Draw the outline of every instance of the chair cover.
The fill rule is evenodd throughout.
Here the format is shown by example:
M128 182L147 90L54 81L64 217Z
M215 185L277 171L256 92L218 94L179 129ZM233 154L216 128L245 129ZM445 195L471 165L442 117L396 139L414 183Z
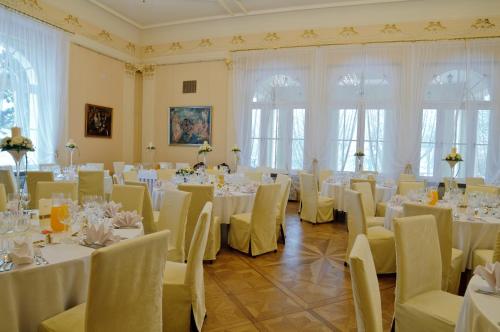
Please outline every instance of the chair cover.
M39 328L39 332L80 331L105 332L128 332L143 331L160 332L162 328L162 281L166 258L167 249L165 245L168 241L168 231L164 231L125 241L94 251L91 256L90 278L86 303L72 308L42 322Z
M398 180L398 185L401 182L416 182L416 176L413 174L409 174L401 173Z
M144 189L141 187L130 185L113 185L113 189L111 195L111 201L122 204L122 210L127 211L137 211L138 214L142 214L143 205L144 197Z
M472 185L474 186L481 185L485 185L485 183L484 178L480 177L466 177L466 186Z
M133 170L127 171L124 170L122 176L123 174L123 180L126 181L139 181L138 175L137 171Z
M418 332L423 331L453 331L463 301L461 297L442 291L442 267L438 232L434 216L430 215L417 216L401 218L395 218L395 239L397 255L397 270L395 314L396 331Z
M84 165L80 167L84 170L92 171L104 171L104 163L87 163Z
M379 286L372 254L371 253L368 239L363 233L357 236L349 257L349 263L352 286L355 307L357 327L357 331L383 332L382 312Z
M376 186L376 180L372 179L363 179L351 178L350 181L350 188L354 190L354 184L359 183L369 183L371 188L372 198L373 196L373 202L375 202Z
M478 249L474 250L473 255L473 270L479 265L486 265L487 263L491 263L500 262L500 232L497 232L496 240L495 245L493 250L487 249Z
M125 167L125 162L117 161L119 162L113 162L113 168L114 174L120 174L120 176L123 172Z
M203 257L207 243L211 217L212 206L212 202L207 202L201 212L198 220L195 226L188 256L187 263L166 262L163 287L163 331L188 331L192 330L190 325L192 312L197 330L201 331L206 312L203 267Z
M174 167L172 163L170 162L159 162L159 168L162 169L174 169Z
M167 259L170 261L185 263L185 238L187 217L192 194L191 193L177 190L169 190L165 192L163 204L160 210L159 219L157 226L158 231L168 229L170 232Z
M251 214L238 214L231 216L228 240L229 246L242 252L249 253L254 256L277 250L276 229L276 215L277 211L276 207L279 199L279 195L281 186L278 184L269 184L267 185L260 185L257 191L253 208Z
M367 221L367 227L380 226L384 226L384 217L376 217L376 207L371 189L372 187L369 182L356 182L352 184L353 189L361 193L362 203L363 208L365 213L366 223Z
M376 226L368 227L362 204L361 193L352 190L346 189L344 193L344 199L346 206L348 230L348 246L346 254L346 260L347 262L356 237L360 234L366 235L368 239L373 257L377 274L394 273L396 269L396 262L394 242L394 236L392 232L380 226Z
M17 191L17 187L15 183L15 179L13 171L9 168L10 169L0 169L0 183L2 183L3 184L5 188L6 194L16 193Z
M167 181L171 179L175 176L176 170L174 169L162 168L158 170L157 171L157 179L163 181Z
M0 183L0 212L1 212L5 211L6 207L7 199L7 197L4 184Z
M39 181L36 186L35 197L36 197L35 208L38 208L40 199L52 199L52 195L55 193L60 193L64 194L64 197L71 198L71 200L76 201L78 200L78 188L77 183L69 181L68 182L64 181L46 182L48 181Z
M104 171L78 171L78 178L79 201L80 205L85 195L95 195L104 197Z
M333 176L333 171L331 170L322 170L319 173L319 175L318 186L320 192L322 188L322 183L327 180Z
M402 181L404 182L400 182L397 189L397 193L401 195L405 196L410 192L414 191L423 190L425 187L425 182L421 181Z
M334 198L319 196L317 184L314 180L314 176L310 174L302 173L299 176L301 191L301 197L302 207L300 211L300 219L315 223L328 222L333 220L333 216Z
M262 180L263 173L258 171L245 171L245 173L244 173L246 178L251 181L260 183Z
M281 232L283 238L283 242L285 241L286 229L286 209L288 201L290 191L291 183L291 179L288 175L278 174L276 179L276 183L280 184L280 199L278 205L278 213L276 219L276 224L277 240L279 237Z
M194 230L200 214L202 210L207 202L213 202L214 192L214 186L212 185L182 184L178 186L179 190L192 193L191 203L189 209L187 220L185 242L185 255L189 255L189 250ZM218 218L211 217L211 222L204 259L207 260L215 260L216 256L220 249L221 244L220 225Z
M36 196L36 188L37 182L42 181L54 181L53 172L49 171L28 171L26 178L26 182L31 199L29 203L29 209L35 209L37 205L38 199Z
M176 162L175 165L175 169L177 170L179 169L186 168L190 167L190 164L189 163L181 162Z
M156 224L155 215L153 211L152 199L149 191L147 183L143 182L135 181L125 181L125 185L139 186L144 188L144 196L142 210L143 222L144 230L145 234L149 234L156 231Z
M466 193L477 192L491 194L496 195L500 195L500 187L483 185L467 185L466 188Z

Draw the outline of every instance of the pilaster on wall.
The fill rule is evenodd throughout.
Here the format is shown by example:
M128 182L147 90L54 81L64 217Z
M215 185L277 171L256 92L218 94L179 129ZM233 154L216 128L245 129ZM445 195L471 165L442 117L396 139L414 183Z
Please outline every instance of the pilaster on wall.
M141 162L153 162L152 157L146 150L146 147L149 142L154 142L155 133L154 132L155 125L154 124L154 112L155 102L154 104L156 83L155 76L155 69L154 65L144 65L141 69L143 76L143 92L142 96L143 100L142 105L142 140L143 144L141 148Z
M136 73L136 66L125 62L124 79L123 104L123 113L122 122L123 133L122 157L124 162L131 163L134 161L134 145L135 135L134 120L135 114L134 110L135 102L135 85L136 81L135 77Z

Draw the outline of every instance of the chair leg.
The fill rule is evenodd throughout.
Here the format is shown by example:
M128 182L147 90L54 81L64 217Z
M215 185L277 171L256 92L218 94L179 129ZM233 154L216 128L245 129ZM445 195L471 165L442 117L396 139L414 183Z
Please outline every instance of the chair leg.
M281 236L283 243L284 245L285 243L285 234L283 228L282 224L281 226L280 224L280 230Z

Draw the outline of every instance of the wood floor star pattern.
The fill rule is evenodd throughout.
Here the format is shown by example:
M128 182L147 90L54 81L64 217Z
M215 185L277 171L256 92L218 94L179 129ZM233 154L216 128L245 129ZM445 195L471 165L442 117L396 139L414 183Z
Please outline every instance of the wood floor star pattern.
M253 258L226 247L222 248L214 263L205 265L205 279L207 316L202 331L316 331L356 331L356 324L349 269L343 266L347 242L347 230L344 222L336 221L332 223L313 225L306 222L300 222L297 212L298 204L290 202L287 209L286 245L279 244L278 253L270 253ZM395 286L395 275L379 276L379 284L381 292L384 328L389 331L392 318Z

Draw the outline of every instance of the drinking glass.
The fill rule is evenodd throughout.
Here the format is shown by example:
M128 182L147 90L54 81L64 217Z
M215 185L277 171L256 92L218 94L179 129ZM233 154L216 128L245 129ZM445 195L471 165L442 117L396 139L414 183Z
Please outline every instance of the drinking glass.
M66 230L66 225L62 224L62 220L67 219L69 214L67 202L65 198L63 193L53 193L52 196L51 220L51 227L54 232L61 232Z

